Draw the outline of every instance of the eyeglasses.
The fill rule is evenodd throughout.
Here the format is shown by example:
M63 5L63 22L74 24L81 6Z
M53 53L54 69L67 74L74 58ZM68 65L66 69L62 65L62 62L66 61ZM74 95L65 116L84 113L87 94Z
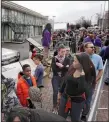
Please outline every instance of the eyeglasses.
M96 47L88 47L86 48L90 48L94 49Z

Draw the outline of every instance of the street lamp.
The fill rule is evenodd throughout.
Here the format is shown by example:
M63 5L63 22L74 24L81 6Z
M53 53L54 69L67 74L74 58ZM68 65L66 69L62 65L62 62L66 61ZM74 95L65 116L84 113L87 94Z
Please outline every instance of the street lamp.
M54 29L54 22L55 24L54 19L54 18L57 16L52 16L53 18L53 31Z

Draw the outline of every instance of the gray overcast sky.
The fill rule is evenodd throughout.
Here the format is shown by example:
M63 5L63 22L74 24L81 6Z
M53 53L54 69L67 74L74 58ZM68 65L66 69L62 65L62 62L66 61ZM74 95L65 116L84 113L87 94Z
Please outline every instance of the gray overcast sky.
M56 23L57 21L64 22L71 22L75 23L81 16L85 16L86 19L90 19L92 15L93 15L92 19L93 23L95 23L96 15L93 14L99 13L101 12L101 7L102 9L102 13L103 15L104 7L104 3L105 1L11 1L14 2L25 7L35 11L42 14L42 15L49 16L49 18L52 18L52 16L56 16L55 19ZM108 10L108 1L106 1L106 3L105 10ZM102 8L101 6L102 4Z

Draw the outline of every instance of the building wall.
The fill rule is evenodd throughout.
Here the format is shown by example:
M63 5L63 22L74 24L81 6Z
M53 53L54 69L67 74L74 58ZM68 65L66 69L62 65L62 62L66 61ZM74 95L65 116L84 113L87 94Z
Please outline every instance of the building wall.
M10 41L14 39L14 34L13 29L6 23L9 22L16 24L19 24L20 31L24 33L22 34L21 35L20 39L24 39L29 37L33 37L37 35L41 35L42 33L42 29L43 25L47 24L46 23L46 20L43 19L36 16L30 15L26 13L20 12L15 10L9 9L2 7L2 25L3 23L2 32L2 41Z
M109 11L106 11L105 14L105 18L104 27L108 29L109 29Z

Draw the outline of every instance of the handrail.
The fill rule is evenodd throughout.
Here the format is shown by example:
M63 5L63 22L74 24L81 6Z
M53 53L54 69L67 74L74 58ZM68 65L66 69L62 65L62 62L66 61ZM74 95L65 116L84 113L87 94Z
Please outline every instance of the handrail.
M98 103L100 96L99 98L101 88L103 83L103 79L104 73L103 74L98 85L97 91L95 97L94 101L92 105L91 110L88 117L88 122L95 121L96 111L98 107ZM106 61L103 69L105 70L107 62L107 59Z

